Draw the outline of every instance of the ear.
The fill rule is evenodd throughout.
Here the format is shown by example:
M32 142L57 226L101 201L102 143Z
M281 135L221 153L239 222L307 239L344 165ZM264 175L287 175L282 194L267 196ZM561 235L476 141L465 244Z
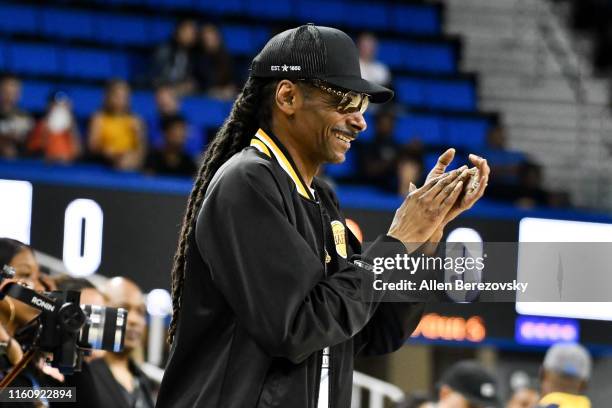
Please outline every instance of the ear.
M298 86L294 83L288 80L284 79L277 84L275 96L275 102L277 107L284 113L289 116L292 116L301 105L302 99Z

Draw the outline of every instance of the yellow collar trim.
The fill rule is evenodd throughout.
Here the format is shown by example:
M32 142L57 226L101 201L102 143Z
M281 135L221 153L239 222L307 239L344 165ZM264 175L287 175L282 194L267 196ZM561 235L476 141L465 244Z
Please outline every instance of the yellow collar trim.
M270 151L266 145L261 141L258 139L254 137L250 142L250 146L252 146L256 148L261 152L269 157L271 157L271 155Z
M280 165L293 181L299 194L308 199L314 199L307 187L302 182L297 173L285 155L272 138L259 128L254 137L251 141L251 145L270 157L272 153Z

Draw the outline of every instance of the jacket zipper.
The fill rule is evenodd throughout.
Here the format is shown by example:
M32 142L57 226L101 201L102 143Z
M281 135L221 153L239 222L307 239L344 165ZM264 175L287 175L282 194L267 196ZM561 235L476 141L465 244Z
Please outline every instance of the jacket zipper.
M324 269L324 275L327 279L327 268L326 257L330 256L326 248L327 244L325 224L325 218L323 212L322 206L320 201L317 201L317 205L319 209L321 220L323 236L323 248L322 261ZM329 347L328 360L328 408L332 408L332 360L331 347ZM319 368L321 373L322 369L323 351L319 351ZM320 387L321 375L319 373L318 380L318 388ZM317 406L318 402L320 388L317 393Z

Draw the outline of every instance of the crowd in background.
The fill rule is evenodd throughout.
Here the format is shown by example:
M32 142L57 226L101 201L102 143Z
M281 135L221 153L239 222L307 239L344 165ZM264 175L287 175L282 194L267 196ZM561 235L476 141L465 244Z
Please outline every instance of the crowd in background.
M223 43L223 39L217 27L211 24L198 25L194 20L186 19L179 22L172 37L156 49L151 57L152 71L149 84L155 89L156 116L145 121L130 109L131 85L122 80L109 80L99 107L80 129L68 94L59 89L49 95L45 112L35 120L32 114L19 109L21 83L18 77L8 74L0 78L0 158L8 159L20 157L42 158L46 161L67 164L81 161L101 164L122 171L139 171L150 174L190 177L195 174L198 162L212 132L190 124L181 111L181 98L195 93L228 100L236 96L238 79L234 71L234 63ZM373 105L370 109L374 119L368 124L374 128L374 138L371 142L357 141L353 147L357 158L357 169L351 177L339 181L373 186L390 193L406 195L411 183L418 184L424 180L425 155L434 151L436 147L425 146L418 135L413 135L411 143L399 143L396 134L397 112L405 108L398 105L388 104L381 107ZM569 205L568 195L561 192L549 192L543 187L541 166L529 160L509 165L498 165L491 160L492 178L487 194L488 199L510 202L525 208L537 206L565 207ZM362 75L367 79L385 86L392 86L391 69L376 59L377 39L373 34L363 33L357 39ZM501 152L507 150L503 126L499 124L489 132L487 152L476 152L486 158L488 151Z

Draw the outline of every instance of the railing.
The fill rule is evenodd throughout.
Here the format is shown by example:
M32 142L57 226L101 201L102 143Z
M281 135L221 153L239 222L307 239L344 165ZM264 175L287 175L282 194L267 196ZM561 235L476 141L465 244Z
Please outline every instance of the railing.
M589 96L587 85L588 70L586 58L573 40L571 31L564 25L562 17L553 3L545 0L538 1L518 1L519 14L530 13L536 17L537 36L536 36L534 81L547 75L543 71L547 52L552 55L569 87L573 92L577 111L576 122L576 134L574 140L574 160L572 164L574 171L573 178L575 182L574 197L579 199L576 204L593 208L608 209L612 208L612 200L607 196L610 180L604 165L609 159L606 140L609 136L605 127L606 119L610 118L610 112L605 106L598 110ZM600 129L595 131L589 123L601 123Z
M399 403L405 400L405 393L398 387L394 385L356 371L353 372L353 387L351 408L361 408L362 404L362 394L364 390L368 392L369 396L369 408L384 408L385 397L386 398L395 403Z

